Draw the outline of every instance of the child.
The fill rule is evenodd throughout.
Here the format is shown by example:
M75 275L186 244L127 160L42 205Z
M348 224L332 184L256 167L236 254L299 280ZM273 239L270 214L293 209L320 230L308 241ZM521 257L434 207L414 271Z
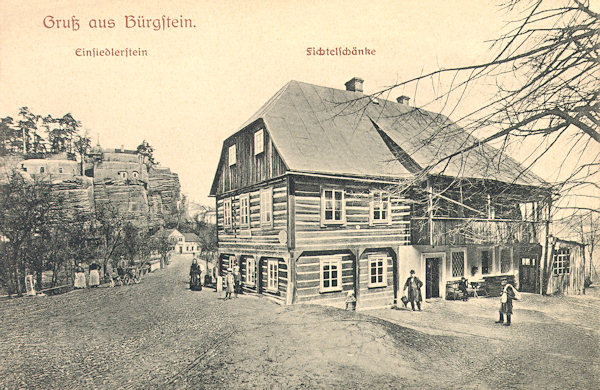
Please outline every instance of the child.
M354 291L351 290L347 292L346 303L346 310L349 310L349 308L353 311L357 310L356 309L356 297L355 299Z

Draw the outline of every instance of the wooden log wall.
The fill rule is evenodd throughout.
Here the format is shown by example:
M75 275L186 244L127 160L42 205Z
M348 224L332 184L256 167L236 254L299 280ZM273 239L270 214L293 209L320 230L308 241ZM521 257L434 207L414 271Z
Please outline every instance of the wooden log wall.
M299 303L313 302L323 304L339 307L345 307L345 301L348 291L354 291L354 256L347 253L340 253L338 254L316 255L304 255L299 257L296 263L296 279L297 301ZM341 257L342 269L342 287L341 291L321 292L321 283L320 266L321 260L328 260Z
M321 188L330 188L330 183L321 180L304 178L296 180L294 188L295 202L295 242L296 248L311 250L324 249L330 250L347 248L352 245L366 245L379 247L405 245L410 244L410 207L403 198L392 196L391 201L391 224L375 224L370 227L369 220L372 185L355 182L341 182L333 188L343 188L345 195L346 224L321 226Z
M273 197L272 201L273 209L273 226L262 226L260 219L260 189L256 188L249 193L250 228L240 228L240 195L231 197L233 226L229 228L224 227L224 198L218 199L217 206L218 245L220 250L235 251L245 255L253 255L256 250L287 251L287 242L280 242L279 237L281 231L287 232L287 188L286 181L282 180L272 183Z
M358 308L388 306L394 304L394 266L393 259L386 251L378 252L363 253L359 261L359 279ZM369 257L381 257L385 258L386 264L386 273L385 271L386 286L380 287L369 287L369 271L370 267L369 262Z
M287 293L288 281L288 271L286 262L281 258L267 257L263 257L257 265L259 272L257 272L257 279L260 272L260 281L261 293L272 297L281 302L285 302L285 297ZM271 260L275 260L278 264L278 284L277 291L274 291L268 288L268 262Z

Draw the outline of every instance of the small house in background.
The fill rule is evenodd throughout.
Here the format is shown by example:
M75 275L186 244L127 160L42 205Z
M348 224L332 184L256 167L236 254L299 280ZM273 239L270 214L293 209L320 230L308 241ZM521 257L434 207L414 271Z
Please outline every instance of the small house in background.
M290 81L235 133L225 140L210 194L216 198L219 267L221 272L234 265L240 266L244 287L284 303L316 303L343 307L348 291L354 292L358 308L389 306L396 301L411 268L424 281L423 293L427 299L447 297L449 289L463 277L492 286L499 286L502 280L509 280L525 291L540 292L540 259L544 258L545 228L549 222L550 189L547 184L504 153L484 143L461 153L466 146L477 144L477 140L445 116L410 106L405 97L390 101L363 94L363 79L352 78L343 90L294 81Z
M552 236L552 253L550 269L550 274L547 293L552 294L559 294L576 295L585 293L585 267L586 263L584 245L578 242L560 239Z
M201 250L200 245L200 238L194 233L182 233L175 229L168 229L166 232L169 242L171 243L172 249L176 254L190 254L195 255L199 254Z

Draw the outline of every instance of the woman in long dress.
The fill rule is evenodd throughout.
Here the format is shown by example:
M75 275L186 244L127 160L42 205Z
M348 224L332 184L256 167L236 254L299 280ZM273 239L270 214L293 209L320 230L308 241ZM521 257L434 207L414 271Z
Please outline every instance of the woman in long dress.
M80 289L86 288L86 281L85 272L83 266L79 262L75 268L74 287L75 289L82 288Z
M89 267L89 283L90 287L97 287L100 285L100 281L99 272L100 266L95 263L91 263Z

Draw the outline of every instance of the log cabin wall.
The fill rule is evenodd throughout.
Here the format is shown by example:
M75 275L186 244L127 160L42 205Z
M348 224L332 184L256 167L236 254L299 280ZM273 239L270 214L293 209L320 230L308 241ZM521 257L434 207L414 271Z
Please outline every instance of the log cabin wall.
M386 188L382 185L348 180L331 180L303 177L294 177L293 194L295 198L295 215L293 216L295 229L295 248L299 250L308 250L323 249L327 250L340 249L346 249L351 246L390 247L401 245L408 245L410 241L410 206L400 197L391 195L391 219L389 223L370 223L371 201L371 190L382 190ZM345 211L345 220L338 224L322 224L322 217L321 190L330 188L339 189L344 191Z
M392 251L388 251L384 249L377 250L364 251L359 261L359 277L358 286L359 308L366 307L375 307L388 306L394 304L395 296L395 291L397 291L397 286L395 286L394 267L394 259L395 255ZM379 267L384 266L383 270L384 276L381 284L377 279L377 275L373 275L370 271L375 267Z

